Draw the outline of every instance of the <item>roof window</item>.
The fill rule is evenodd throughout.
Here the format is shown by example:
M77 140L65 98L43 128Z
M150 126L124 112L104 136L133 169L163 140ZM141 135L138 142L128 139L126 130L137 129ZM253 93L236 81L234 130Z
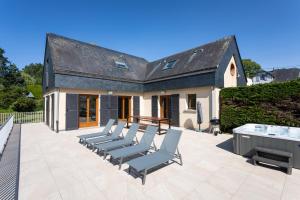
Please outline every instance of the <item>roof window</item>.
M172 69L176 63L176 60L172 60L172 61L167 62L163 68L163 70L170 69Z
M194 50L193 54L191 55L188 61L188 63L191 62L196 55L197 54L197 50Z
M126 63L125 62L115 61L116 68L117 67L125 69L128 69L128 67Z

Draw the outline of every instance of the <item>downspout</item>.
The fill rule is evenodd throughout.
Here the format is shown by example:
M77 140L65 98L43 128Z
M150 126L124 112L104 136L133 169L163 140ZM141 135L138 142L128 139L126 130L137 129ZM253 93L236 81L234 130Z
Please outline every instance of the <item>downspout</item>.
M59 104L60 90L58 89L57 104L56 109L57 107L56 114L56 133L60 132L59 131L59 119L58 121L59 117Z

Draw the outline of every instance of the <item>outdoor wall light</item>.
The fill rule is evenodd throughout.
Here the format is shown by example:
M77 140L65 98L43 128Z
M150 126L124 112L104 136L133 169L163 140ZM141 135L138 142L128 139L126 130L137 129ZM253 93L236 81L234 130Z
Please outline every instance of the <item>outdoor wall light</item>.
M108 91L108 95L112 95L113 93L113 91Z
M162 95L166 94L166 91L162 91L160 92Z

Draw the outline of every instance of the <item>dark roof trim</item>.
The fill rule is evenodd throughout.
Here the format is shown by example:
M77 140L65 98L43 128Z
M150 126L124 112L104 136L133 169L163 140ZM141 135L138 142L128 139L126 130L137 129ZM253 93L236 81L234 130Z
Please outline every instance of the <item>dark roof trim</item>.
M247 77L245 71L245 69L243 65L242 59L240 53L239 47L237 43L237 39L236 39L235 35L232 35L233 39L234 39L235 45L237 48L238 55L239 59L241 62L242 67L245 79L245 80L247 84Z
M94 74L86 73L81 72L80 75L78 72L68 71L62 71L56 70L55 73L56 74L66 75L82 77L91 78L102 79L107 80L120 81L132 83L143 83L142 81L126 79L117 78L105 76L98 75Z
M179 75L171 76L163 78L155 79L146 81L143 83L150 83L154 82L167 80L174 79L182 77L190 76L195 75L203 74L213 72L215 72L215 68L216 70L218 66L214 66L216 67L202 70L195 71L190 73L184 73Z

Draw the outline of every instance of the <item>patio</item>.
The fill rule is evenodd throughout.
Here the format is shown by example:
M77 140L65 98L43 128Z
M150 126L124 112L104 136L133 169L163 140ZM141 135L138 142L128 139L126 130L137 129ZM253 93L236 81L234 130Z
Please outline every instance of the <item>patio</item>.
M179 146L183 159L183 167L175 163L155 171L148 175L146 184L142 185L140 177L136 179L126 172L127 164L123 165L122 170L118 170L118 166L104 160L95 153L78 143L77 135L99 131L99 128L83 129L74 131L55 133L42 123L22 125L19 196L20 199L145 199L272 199L300 199L300 170L293 169L292 175L288 176L284 172L260 166L254 166L248 162L246 158L234 154L230 151L231 135L220 135L216 137L212 135L199 133L184 129ZM156 145L159 147L164 135L160 136L155 136ZM142 136L142 133L137 135Z

